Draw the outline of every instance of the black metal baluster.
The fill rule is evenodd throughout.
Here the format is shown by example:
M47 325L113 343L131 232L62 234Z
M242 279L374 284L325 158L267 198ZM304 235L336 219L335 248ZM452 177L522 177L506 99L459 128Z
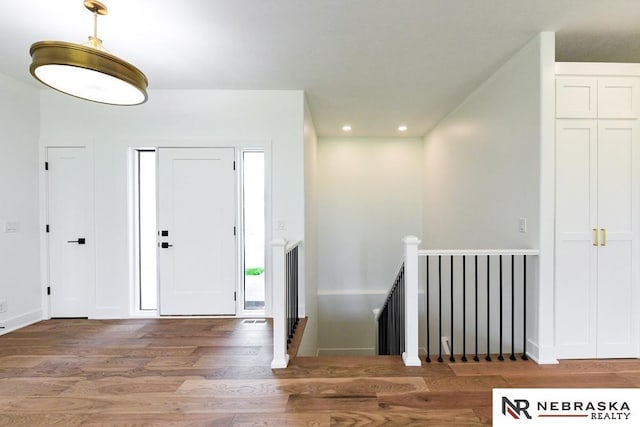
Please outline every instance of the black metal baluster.
M291 273L292 255L290 251L287 254L287 292L288 296L287 317L287 343L290 344L291 342L291 328L292 308L291 310L292 303L291 298L292 300L292 280Z
M526 346L527 342L526 335L526 283L527 259L526 255L523 255L523 349L522 360L528 360L528 356L526 354Z
M295 320L293 328L294 333L297 328L299 320L299 306L298 302L299 300L299 279L298 274L299 268L298 270L299 258L298 247L295 248L294 267L294 304Z
M514 361L516 360L515 353L514 325L514 309L515 305L514 288L514 273L515 259L515 255L512 255L511 258L511 351L510 360Z
M295 303L296 311L296 327L298 323L300 318L299 307L299 256L299 252L297 247L296 250L296 267L295 271L296 281L296 305Z
M289 314L290 312L289 327L289 342L291 342L293 333L294 311L293 307L295 303L294 300L294 279L293 275L294 259L294 254L292 249L289 255L290 257L289 270L290 288L289 286L290 299Z
M430 352L430 321L429 316L430 318L429 301L429 255L426 258L426 316L427 334L426 353L427 351L426 360L427 363L431 363Z
M406 307L405 306L405 280L404 269L403 272L400 283L399 304L400 308L399 325L399 334L400 340L399 347L399 354L402 354L405 350L405 314Z
M391 330L390 332L389 317L389 312L390 306L389 308L390 299L388 298L386 299L384 308L383 312L384 336L383 345L384 343L384 350L383 354L388 355L389 353L389 342L390 336Z
M390 329L390 339L389 346L390 354L393 354L395 352L396 330L396 323L395 325L396 318L395 307L396 309L395 303L396 305L395 295L397 283L394 284L394 289L392 292L390 300L390 309L389 313Z
M287 327L287 348L290 341L289 337L290 335L290 276L289 272L290 266L290 255L288 251L285 256L285 260L286 266L285 264L286 278L285 276L286 289L285 293L286 297L286 305Z
M295 249L290 252L290 297L291 295L290 304L290 317L291 315L290 324L290 335L289 339L292 340L295 318L295 312L294 308L296 304L295 303L295 279L294 275L295 257Z
M502 349L503 343L503 294L502 265L503 257L501 254L499 257L499 311L500 309L499 318L499 347L500 345L498 360L504 361L503 353Z
M475 279L475 352L474 361L479 362L478 351L478 255L475 255L475 273L474 271Z
M486 361L492 361L491 357L490 348L490 255L487 255L487 354L485 358Z
M463 352L461 360L464 362L467 362L466 351L466 256L463 254L462 259L463 268L462 271L463 303L463 335L462 333L463 341Z
M451 328L450 345L450 362L455 362L454 351L454 256L451 254L450 261L450 322Z
M439 331L438 335L439 345L439 353L438 362L443 363L442 352L442 281L441 260L442 256L440 254L438 257L438 265L439 287L439 293L438 297L439 301Z

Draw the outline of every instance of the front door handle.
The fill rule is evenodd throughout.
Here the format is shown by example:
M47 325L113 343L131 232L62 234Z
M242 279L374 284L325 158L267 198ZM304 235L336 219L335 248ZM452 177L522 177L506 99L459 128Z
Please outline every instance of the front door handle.
M78 238L77 240L67 241L67 243L76 243L80 245L82 245L86 244L86 239L84 238Z
M165 248L173 247L173 245L172 245L167 242L162 242L161 244L161 248L167 249Z

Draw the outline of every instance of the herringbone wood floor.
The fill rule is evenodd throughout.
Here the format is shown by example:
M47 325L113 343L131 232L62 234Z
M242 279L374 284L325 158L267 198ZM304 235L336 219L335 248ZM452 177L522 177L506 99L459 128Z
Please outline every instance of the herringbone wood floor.
M245 324L239 319L156 319L109 321L85 320L57 320L45 321L0 337L0 425L180 425L261 426L400 425L469 426L491 424L491 389L497 387L640 387L640 360L567 361L551 366L539 366L532 362L433 363L419 368L404 368L399 357L354 357L294 358L289 369L273 371L269 368L272 350L270 324Z

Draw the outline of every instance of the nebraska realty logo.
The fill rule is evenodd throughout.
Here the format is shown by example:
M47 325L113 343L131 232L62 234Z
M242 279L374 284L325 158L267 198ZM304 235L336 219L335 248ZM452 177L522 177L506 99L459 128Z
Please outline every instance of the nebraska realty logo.
M549 426L553 425L572 426L597 425L636 426L640 425L640 389L493 389L493 426Z

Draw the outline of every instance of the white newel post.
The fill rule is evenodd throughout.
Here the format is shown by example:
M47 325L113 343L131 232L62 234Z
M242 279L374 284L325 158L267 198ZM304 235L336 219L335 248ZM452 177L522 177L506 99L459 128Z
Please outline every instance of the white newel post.
M271 369L281 369L288 367L289 357L287 353L286 320L286 300L285 291L286 285L285 260L286 240L282 238L278 238L271 241L272 249L272 290L273 334L273 359L271 365Z
M408 236L403 239L404 247L404 263L405 285L405 351L402 356L405 366L421 366L421 362L418 354L419 315L418 294L418 246L421 242L416 236Z

